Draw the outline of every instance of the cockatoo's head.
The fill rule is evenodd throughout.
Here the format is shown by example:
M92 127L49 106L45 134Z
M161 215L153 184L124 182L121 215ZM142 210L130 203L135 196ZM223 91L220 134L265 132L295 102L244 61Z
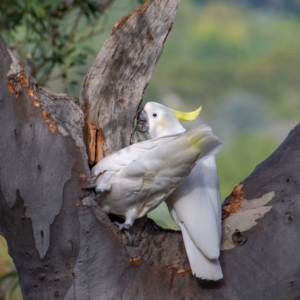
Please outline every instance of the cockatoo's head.
M137 129L141 132L147 132L151 138L157 138L168 135L184 132L185 128L181 125L179 121L190 121L195 119L199 114L201 110L201 107L195 111L187 113L173 110L161 104L154 102L148 102L144 107L143 111L139 111L138 116Z

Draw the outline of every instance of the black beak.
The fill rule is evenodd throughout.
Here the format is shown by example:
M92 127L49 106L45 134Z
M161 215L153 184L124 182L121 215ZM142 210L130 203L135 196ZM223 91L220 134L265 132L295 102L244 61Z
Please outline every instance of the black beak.
M144 110L139 110L137 116L137 127L136 125L137 130L143 133L148 133L149 129L148 120L147 116Z

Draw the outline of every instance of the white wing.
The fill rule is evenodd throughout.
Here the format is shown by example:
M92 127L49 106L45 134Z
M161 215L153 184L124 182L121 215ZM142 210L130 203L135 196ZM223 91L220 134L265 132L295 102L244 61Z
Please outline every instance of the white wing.
M213 205L217 222L218 233L219 239L219 243L221 243L221 236L222 232L221 223L222 214L221 203L220 191L219 180L217 169L215 156L211 156L199 162L199 171L202 175L201 177L202 181L199 182L199 186L203 181L203 187L206 186L206 195L209 200Z
M117 171L122 167L127 165L134 161L139 157L145 152L155 147L159 144L168 142L173 140L179 135L177 134L172 135L156 139L153 139L134 144L113 153L107 156L100 161L93 167L91 171L92 177L98 176L100 174L106 171Z
M218 177L214 155L202 160L198 161L191 173L186 177L173 193L167 198L166 202L172 215L182 231L185 245L192 270L196 276L204 279L217 280L223 277L221 269L219 265L218 259L220 252L221 228L221 209ZM210 273L203 270L209 270L208 265L211 265ZM209 273L214 274L211 279Z
M141 217L161 203L177 186L190 171L200 157L206 157L210 153L220 146L220 142L212 132L210 128L206 126L198 126L178 135L165 137L136 144L116 152L100 161L93 169L94 177L97 185L96 192L109 192L101 194L101 202L106 212L110 212L122 216L130 209L131 213L131 224L134 219L132 211L135 211L135 217Z

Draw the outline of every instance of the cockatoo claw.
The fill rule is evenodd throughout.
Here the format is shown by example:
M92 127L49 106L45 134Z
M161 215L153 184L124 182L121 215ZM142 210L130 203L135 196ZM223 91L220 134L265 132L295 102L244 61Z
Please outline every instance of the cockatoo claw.
M113 223L117 226L118 226L120 232L121 231L125 229L127 230L131 228L132 226L132 224L131 224L124 222L126 223L120 223L116 221L116 222Z
M118 226L119 230L120 231L124 230L123 231L128 241L126 244L130 246L133 244L133 239L129 231L127 230L129 229L133 226L131 225L133 224L125 223L114 222L115 225Z

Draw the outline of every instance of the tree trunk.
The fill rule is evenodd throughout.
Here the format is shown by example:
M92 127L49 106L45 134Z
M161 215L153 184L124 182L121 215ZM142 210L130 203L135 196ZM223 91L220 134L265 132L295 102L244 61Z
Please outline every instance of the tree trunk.
M24 299L231 299L297 299L300 295L299 269L300 259L297 254L299 249L300 210L298 193L300 186L300 164L298 156L300 145L300 126L295 127L283 144L242 183L235 190L223 207L224 217L223 224L224 234L221 256L224 279L219 282L207 282L199 280L191 275L180 231L163 230L149 219L143 218L136 221L130 232L133 240L130 244L124 232L119 232L97 205L92 194L80 190L90 182L89 164L94 163L110 152L126 146L133 142L136 113L144 90L162 50L164 42L172 26L179 0L150 1L123 19L116 25L88 74L83 85L80 101L73 97L48 91L38 86L34 79L28 77L20 64L0 40L0 230L6 239L17 270Z

